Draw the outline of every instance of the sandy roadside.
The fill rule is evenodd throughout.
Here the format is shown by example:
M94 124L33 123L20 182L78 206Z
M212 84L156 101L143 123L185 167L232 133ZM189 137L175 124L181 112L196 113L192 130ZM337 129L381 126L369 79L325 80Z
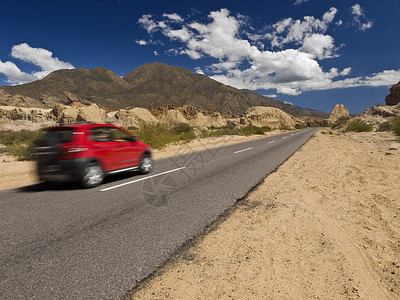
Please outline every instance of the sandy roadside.
M389 133L358 133L335 135L323 134L319 132L274 173L267 177L263 183L221 223L211 232L195 241L189 249L156 273L151 280L144 283L134 295L132 299L400 299L400 140Z
M3 154L0 154L0 190L8 189L37 183L38 179L36 175L35 163L31 162L17 161L15 157ZM161 150L154 150L153 155L154 159L158 159L186 153L219 147L235 143L261 138L267 136L274 135L282 133L282 131L276 130L271 132L268 132L264 135L242 136L226 136L220 137L199 139L186 143L178 145L171 145Z

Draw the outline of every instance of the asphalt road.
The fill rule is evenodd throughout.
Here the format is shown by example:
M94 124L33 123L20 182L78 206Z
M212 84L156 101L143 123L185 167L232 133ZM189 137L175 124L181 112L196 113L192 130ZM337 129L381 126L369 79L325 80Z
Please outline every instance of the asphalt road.
M155 168L150 175L122 175L107 178L106 183L96 188L88 190L69 185L58 186L50 190L38 185L0 192L0 299L121 299L140 281L160 266L188 240L199 234L219 216L241 199L256 185L288 158L312 136L317 129L309 128L243 143L192 153L184 146L181 153L174 157L156 161Z

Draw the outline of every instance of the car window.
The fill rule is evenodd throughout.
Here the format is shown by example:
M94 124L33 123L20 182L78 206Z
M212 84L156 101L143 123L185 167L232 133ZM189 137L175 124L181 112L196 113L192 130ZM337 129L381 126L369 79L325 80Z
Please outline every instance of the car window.
M116 141L121 141L119 142L128 141L132 141L132 137L123 131L119 129L115 128L112 129L113 135L113 139Z
M96 127L92 129L92 135L91 139L94 141L101 142L107 142L112 141L112 134L111 127Z
M74 132L73 128L60 128L60 129L48 131L44 134L44 139L50 139L54 141L55 143L59 144L64 143L68 143L72 141L73 137L73 132Z

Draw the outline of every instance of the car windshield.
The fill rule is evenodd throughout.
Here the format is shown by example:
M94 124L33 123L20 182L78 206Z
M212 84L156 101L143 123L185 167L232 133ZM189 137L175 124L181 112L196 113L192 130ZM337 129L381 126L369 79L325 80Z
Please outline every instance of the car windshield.
M50 139L54 141L54 142L58 144L62 143L66 143L71 142L73 138L73 134L74 130L73 128L60 128L56 130L47 131L44 135L44 139Z

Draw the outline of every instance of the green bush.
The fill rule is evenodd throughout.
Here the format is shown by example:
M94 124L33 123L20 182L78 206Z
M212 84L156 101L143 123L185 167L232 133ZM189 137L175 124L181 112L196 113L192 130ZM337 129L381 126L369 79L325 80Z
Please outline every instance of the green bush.
M350 118L351 117L347 117L343 116L343 117L338 118L334 125L330 127L333 129L341 126L345 124Z
M217 137L227 135L239 135L241 130L232 125L227 125L227 126L216 128L217 127L212 127L208 129L203 129L200 133L200 137L202 138L213 137Z
M278 129L283 130L288 130L289 131L293 129L288 126L284 125L283 125Z
M307 128L307 125L305 124L297 123L296 125L295 123L295 128L298 129L302 129Z
M171 128L160 124L155 125L148 125L140 129L134 130L132 131L138 138L146 143L155 149L161 149L168 145L168 144L183 141L187 141L195 139L196 135L192 127L186 127L187 124L181 125L177 125Z
M393 125L392 127L392 122L388 121L385 122L380 124L379 125L377 129L378 132L388 131L392 131L393 129L392 130Z
M392 127L392 129L396 135L400 136L400 117L395 117L392 121L391 123Z
M369 132L373 130L373 126L360 119L353 119L348 122L347 127L345 131L366 132Z
M242 128L241 129L241 133L239 134L247 136L254 134L258 134L262 135L266 133L265 132L273 130L270 127L266 126L262 127L258 127L253 125L249 125Z
M34 150L36 143L39 139L41 135L41 131L32 131L28 130L14 131L9 130L5 131L0 131L0 144L6 145L6 151L7 153L17 157L18 160L34 160Z
M186 123L181 123L172 127L171 131L176 134L179 134L192 132L194 131L193 127Z

